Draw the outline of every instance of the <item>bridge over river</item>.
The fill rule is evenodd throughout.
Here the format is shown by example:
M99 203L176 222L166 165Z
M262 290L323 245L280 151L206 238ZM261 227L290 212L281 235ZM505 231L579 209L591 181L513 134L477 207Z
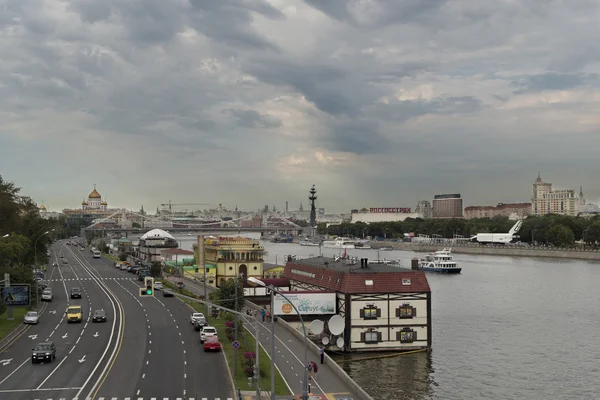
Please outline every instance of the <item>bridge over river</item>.
M178 228L171 227L159 228L172 233L194 233L217 234L226 234L248 232L280 232L297 233L298 228L293 226L285 227L280 226L274 227L252 227L250 228L234 227L197 226L199 227L186 227ZM87 228L82 228L84 233L92 232L103 233L124 233L125 235L132 234L138 234L142 235L147 232L157 228L133 228L89 227Z

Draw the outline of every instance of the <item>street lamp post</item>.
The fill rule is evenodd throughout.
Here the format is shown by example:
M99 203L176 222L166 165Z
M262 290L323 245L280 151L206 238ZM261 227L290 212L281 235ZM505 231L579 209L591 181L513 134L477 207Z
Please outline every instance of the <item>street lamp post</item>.
M260 286L268 288L271 292L271 300L272 304L271 315L272 321L271 338L272 342L271 365L271 398L273 399L275 395L274 390L274 376L275 356L274 345L275 341L273 313L274 293L281 295L285 299L291 304L298 316L302 325L304 338L304 363L303 386L302 400L308 400L309 391L308 390L308 373L307 369L308 361L308 338L305 324L300 312L290 299L272 285L267 285L263 282L253 277L249 277L248 281ZM258 335L257 340L258 342Z
M34 247L34 258L35 266L37 269L37 243L38 241L41 237L54 231L54 229L45 232L38 236L39 237L35 240Z

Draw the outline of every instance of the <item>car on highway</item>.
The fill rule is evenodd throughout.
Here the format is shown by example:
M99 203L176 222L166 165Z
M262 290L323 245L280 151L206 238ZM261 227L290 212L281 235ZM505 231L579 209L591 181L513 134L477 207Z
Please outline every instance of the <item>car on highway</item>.
M56 347L53 342L45 342L39 343L32 349L32 363L37 363L46 361L51 362L56 358Z
M93 315L92 320L94 322L106 322L107 320L107 312L103 309L98 309L100 310L95 310Z
M49 289L44 289L42 293L41 300L44 301L52 301L53 299L53 294L51 290Z
M67 259L63 259L63 264L68 264L68 260Z
M35 311L30 311L26 313L24 317L24 323L27 324L38 324L39 322L39 314Z
M161 293L163 293L163 297L174 297L173 291L170 289L166 289Z
M160 282L156 282L155 280L154 285L154 289L157 290L163 290L163 283L159 281Z
M63 259L65 257L63 256L65 255L61 254L60 253L59 258Z
M193 324L194 324L196 320L201 318L205 319L205 317L203 313L199 312L193 312L190 318L190 323Z
M70 297L71 299L75 299L76 298L81 299L82 297L81 289L78 287L74 287L70 289Z
M67 321L68 323L75 322L82 322L83 316L83 310L81 306L69 306L66 311Z
M209 325L205 317L201 317L196 319L193 324L195 332L196 331L199 331L203 328L201 327L207 326Z
M204 326L200 332L200 342L203 343L208 339L206 338L218 336L217 331L215 327L208 326Z
M38 288L43 290L47 288L49 286L47 281L46 281L42 279L42 280L37 281L37 284Z
M54 267L58 267L58 263L57 262L53 262L52 266Z
M205 341L203 346L205 352L212 351L221 351L221 344L219 338L216 336L210 336L212 337L207 337Z

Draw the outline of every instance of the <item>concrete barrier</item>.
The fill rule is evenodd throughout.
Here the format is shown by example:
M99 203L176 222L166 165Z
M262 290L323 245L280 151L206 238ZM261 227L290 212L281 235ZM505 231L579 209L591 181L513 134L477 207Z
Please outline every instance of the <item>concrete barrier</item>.
M383 242L377 242L377 244L373 244L373 249L384 247L389 247L395 250L399 250L419 252L431 252L439 250L443 247L451 247L453 253L460 254L489 255L494 256L533 257L568 259L595 260L600 261L600 251L594 250L549 249L545 248L538 248L516 247L506 246L492 247L477 245L462 245L454 243L446 243L442 242L437 244L423 243Z
M326 364L331 367L332 371L343 381L350 387L352 391L360 396L360 400L374 400L371 396L350 377L329 355L325 354ZM281 318L277 319L278 324L293 334L303 342L304 340L304 334L293 327ZM320 348L310 340L308 340L309 347L318 354L320 354Z

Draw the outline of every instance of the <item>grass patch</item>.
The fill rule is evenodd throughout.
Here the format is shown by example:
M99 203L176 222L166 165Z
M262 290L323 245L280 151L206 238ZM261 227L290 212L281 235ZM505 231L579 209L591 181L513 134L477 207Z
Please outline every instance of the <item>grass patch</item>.
M103 253L102 255L103 257L108 259L114 262L116 262L120 261L119 257L115 255L108 253Z
M13 307L13 320L8 320L8 310L3 313L0 317L0 339L4 338L20 325L23 324L24 315L28 310L24 307Z
M244 360L244 352L255 352L256 341L252 335L245 328L239 328L238 339L241 345L238 356L238 366L237 377L234 373L235 357L235 351L232 346L225 333L226 329L224 318L215 318L209 315L207 310L207 306L185 299L181 299L195 310L202 313L207 317L209 324L217 329L222 345L223 350L227 358L236 389L245 390L254 390L255 388L250 386L248 379L245 373L243 364ZM266 352L260 346L259 362L262 375L260 385L262 391L269 391L271 379L271 361ZM285 382L277 369L275 371L275 395L289 395L291 394ZM184 289L180 289L175 285L170 282L165 281L162 285L169 287L175 291L187 296L194 297L199 297ZM252 325L247 328L253 329Z

